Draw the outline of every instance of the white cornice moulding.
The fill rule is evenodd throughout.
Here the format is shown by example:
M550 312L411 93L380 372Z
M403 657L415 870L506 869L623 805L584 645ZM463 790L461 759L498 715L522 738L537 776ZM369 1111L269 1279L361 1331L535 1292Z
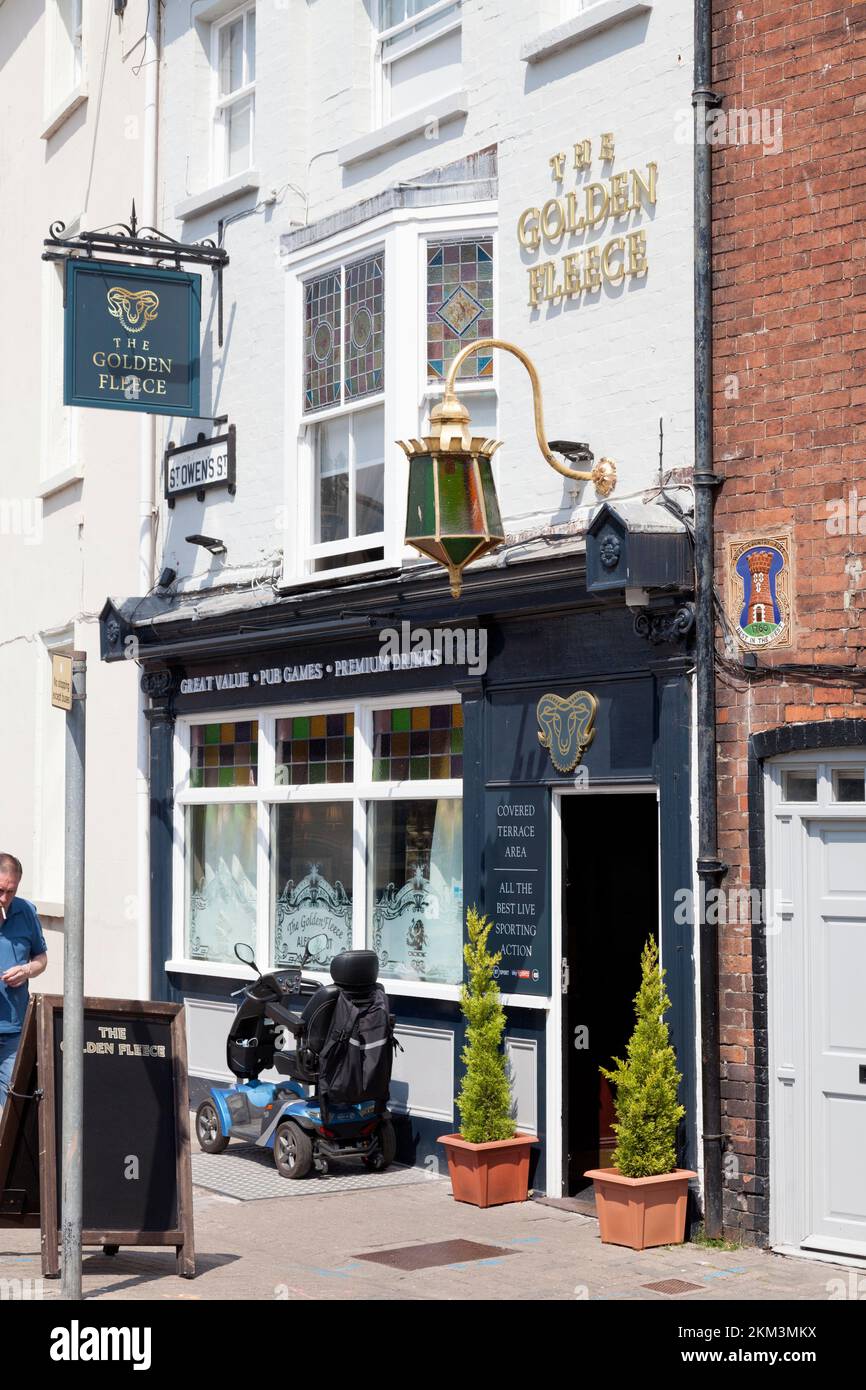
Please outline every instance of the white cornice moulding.
M626 20L650 12L653 7L653 0L597 0L599 1L568 21L545 32L522 46L520 54L522 61L533 64L555 55Z
M377 129L346 144L338 150L337 159L340 167L350 167L377 154L384 152L422 133L432 122L440 125L467 115L469 107L468 94L464 89L440 98L422 109L409 113Z
M190 220L210 210L251 192L257 192L261 182L258 170L250 169L212 186L201 193L188 197L175 205L174 215L177 221Z
M51 138L64 123L88 98L88 92L86 84L79 84L48 117L46 125L41 134L41 138L46 141Z

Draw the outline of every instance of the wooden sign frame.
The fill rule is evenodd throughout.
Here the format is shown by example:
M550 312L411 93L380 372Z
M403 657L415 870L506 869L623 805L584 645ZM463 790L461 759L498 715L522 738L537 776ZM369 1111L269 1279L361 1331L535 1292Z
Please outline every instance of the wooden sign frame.
M55 1016L63 1013L63 997L41 993L30 998L6 1103L0 1116L0 1227L41 1228L42 1272L49 1279L60 1274L58 1196L62 1160L55 1108L57 1080L55 1071L54 1038ZM107 1019L166 1023L170 1024L172 1085L175 1126L176 1227L164 1230L123 1230L106 1227L83 1229L82 1246L101 1246L106 1254L116 1254L121 1246L175 1246L177 1274L188 1279L195 1276L195 1262L185 1023L183 1005L158 1002L88 998L84 1000L85 1015L104 1014ZM26 1150L33 1133L32 1106L38 1109L38 1210L34 1210L34 1194L6 1185L14 1161L37 1163L37 1156ZM84 1160L87 1164L87 1138L84 1134Z

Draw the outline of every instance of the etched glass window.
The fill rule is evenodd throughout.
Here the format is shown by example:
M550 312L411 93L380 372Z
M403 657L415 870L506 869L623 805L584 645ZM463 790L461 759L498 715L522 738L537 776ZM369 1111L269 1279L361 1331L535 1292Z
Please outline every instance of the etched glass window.
M185 939L188 959L213 962L235 962L234 943L245 943L255 949L257 912L256 873L256 833L257 813L255 804L236 802L188 806L186 812L186 832Z
M272 860L271 925L274 959L277 965L297 965L310 970L327 970L333 955L352 947L353 802L346 801L278 805L272 808L271 852Z
M427 371L430 382L444 380L453 359L466 345L493 335L493 242L491 236L475 239L427 242ZM461 380L484 380L493 378L493 358L491 352L470 353L459 374Z
M462 979L463 905L462 852L462 801L453 798L407 801L382 800L368 803L368 944L379 954L380 976L452 984Z
M258 767L258 722L246 721L192 725L190 732L190 785L194 788L225 788L257 785Z

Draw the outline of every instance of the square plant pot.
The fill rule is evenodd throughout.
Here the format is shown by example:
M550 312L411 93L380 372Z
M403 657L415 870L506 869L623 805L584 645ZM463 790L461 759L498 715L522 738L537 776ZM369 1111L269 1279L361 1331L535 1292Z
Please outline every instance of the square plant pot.
M482 1207L523 1201L527 1199L530 1150L532 1145L538 1142L535 1136L519 1134L505 1140L477 1144L468 1142L458 1134L443 1136L438 1140L446 1149L454 1199Z
M683 1243L684 1238L689 1180L697 1176L694 1171L678 1169L669 1174L639 1178L624 1177L616 1168L588 1170L583 1176L593 1179L601 1241L640 1250L650 1247Z

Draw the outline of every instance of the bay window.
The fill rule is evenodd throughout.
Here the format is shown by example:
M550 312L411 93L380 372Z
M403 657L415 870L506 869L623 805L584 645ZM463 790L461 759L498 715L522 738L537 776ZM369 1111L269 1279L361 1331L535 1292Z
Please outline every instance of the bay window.
M456 988L462 977L463 907L462 842L463 718L458 697L446 693L430 697L297 708L225 722L191 718L178 724L176 807L177 853L174 957L187 968L192 961L224 972L235 960L233 944L243 941L274 966L300 965L307 973L325 975L335 953L367 945L379 953L381 978L422 986Z

